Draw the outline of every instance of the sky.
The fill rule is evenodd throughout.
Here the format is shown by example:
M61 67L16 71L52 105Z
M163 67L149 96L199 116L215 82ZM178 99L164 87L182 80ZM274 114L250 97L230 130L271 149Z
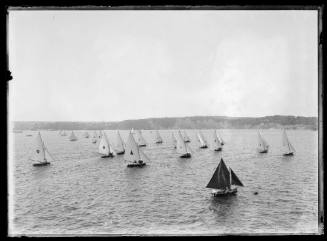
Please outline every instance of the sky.
M233 11L214 10L192 11L140 11L107 10L97 11L29 11L9 11L8 26L8 41L9 67L13 77L9 86L9 117L15 121L116 121L156 117L175 117L209 115L214 116L257 117L273 115L318 116L318 62L317 39L317 11L311 10L267 11Z

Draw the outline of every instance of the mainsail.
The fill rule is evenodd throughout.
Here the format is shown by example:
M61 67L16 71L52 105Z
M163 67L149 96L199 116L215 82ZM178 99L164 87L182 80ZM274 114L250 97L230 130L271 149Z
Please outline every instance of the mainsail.
M109 155L110 153L115 154L115 153L107 137L106 133L104 133L103 132L102 137L99 144L98 151L101 154L105 155Z
M178 131L177 142L177 146L176 148L178 153L180 154L184 154L188 153L187 147L183 139L182 135L180 131Z
M290 154L295 152L295 149L294 148L289 141L288 137L287 136L285 129L283 132L283 153L286 154Z
M217 135L217 133L215 129L213 134L214 142L214 148L217 150L221 148L222 148L222 144Z
M230 173L222 158L212 177L206 187L208 188L217 189L226 189L226 188L230 189L231 185L230 180Z
M207 143L201 131L199 131L197 135L198 137L198 139L200 143L201 147L208 145L207 144Z
M177 140L173 132L172 135L172 140L174 148L177 148Z
M137 130L137 135L138 133L137 137L137 141L139 146L145 146L146 144L146 142L142 135L142 134L141 130Z
M258 145L259 151L264 151L268 150L269 145L267 143L263 138L259 132L258 133Z
M139 147L134 138L132 132L130 132L129 135L126 145L126 147L124 157L125 160L131 162L136 162L140 160L141 160L140 151Z
M215 129L215 132L219 141L221 145L224 145L224 141L223 140L217 131Z
M156 143L162 143L163 141L158 130L156 130L156 138L155 139Z
M183 131L184 137L184 139L183 137L184 142L190 142L190 139L187 134L185 130Z
M119 132L118 130L117 132L117 147L116 147L118 152L123 152L125 150L124 147L125 145Z
M41 136L39 131L37 137L36 135L35 149L33 157L34 162L35 161L37 161L41 163L46 161L45 154L45 147L41 137Z

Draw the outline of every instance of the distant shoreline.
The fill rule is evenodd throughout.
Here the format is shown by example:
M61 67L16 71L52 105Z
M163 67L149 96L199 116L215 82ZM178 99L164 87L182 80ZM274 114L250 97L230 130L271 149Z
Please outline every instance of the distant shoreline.
M202 116L180 117L153 118L120 121L114 122L106 122L60 121L56 121L52 122L48 121L13 121L13 130L17 131L18 130L98 130L102 129L111 130L128 130L133 128L136 129L150 130L161 129L285 129L301 129L318 130L318 117L287 116L275 115L276 116L254 117L236 117L214 116Z

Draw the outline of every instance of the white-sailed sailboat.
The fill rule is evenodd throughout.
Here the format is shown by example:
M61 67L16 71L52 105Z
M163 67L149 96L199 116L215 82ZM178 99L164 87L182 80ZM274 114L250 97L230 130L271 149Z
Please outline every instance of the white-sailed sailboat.
M183 138L184 142L190 142L190 139L185 130L183 131L183 135L184 137Z
M146 142L142 134L141 130L137 130L137 142L140 147L146 146Z
M77 139L76 135L75 137L74 131L72 131L70 137L69 135L69 140L72 141L76 141Z
M173 145L176 150L177 147L177 140L173 132L172 134L172 139Z
M119 130L117 130L117 144L116 151L117 155L121 155L125 153L125 145L123 140L119 132Z
M224 141L223 140L217 131L215 130L217 137L221 145L224 145Z
M64 130L61 132L61 136L66 136L67 135L65 131Z
M142 167L146 165L145 160L148 161L149 159L143 152L139 147L134 138L132 132L130 132L129 135L126 145L124 157L125 160L129 162L127 166L128 167Z
M43 166L50 165L50 161L48 161L53 159L44 144L43 140L42 140L40 132L39 131L36 137L36 144L33 152L33 156L34 157L30 158L33 162L34 160L33 166Z
M200 130L197 134L198 140L200 143L200 148L205 149L203 148L208 148L207 142L204 137L201 131Z
M93 133L92 139L92 143L96 143L98 138L98 136L95 130Z
M156 130L156 134L155 141L156 144L159 144L163 142L162 137L161 138L160 134L158 130Z
M294 147L291 144L287 136L285 129L283 131L282 143L283 145L283 155L286 156L293 155L295 151Z
M190 158L191 156L191 154L187 146L187 144L186 144L180 131L178 131L177 142L177 148L176 146L177 153L181 154L180 158Z
M214 142L214 151L221 151L222 149L222 144L217 135L217 133L215 129L213 134Z
M258 147L257 149L259 153L267 153L269 148L269 146L265 140L264 140L259 131L258 132Z
M102 135L101 139L99 143L98 150L99 153L103 155L102 158L113 157L114 157L116 153L115 152L111 145L107 136L105 132Z
M85 132L84 133L84 138L89 138L89 135L87 131Z
M224 162L222 158L221 158L220 162L217 167L211 179L207 185L206 188L210 188L214 190L212 190L212 195L215 196L225 196L233 194L236 194L237 190L237 187L233 188L232 185L239 186L244 186L237 176L236 175L231 168L228 169Z

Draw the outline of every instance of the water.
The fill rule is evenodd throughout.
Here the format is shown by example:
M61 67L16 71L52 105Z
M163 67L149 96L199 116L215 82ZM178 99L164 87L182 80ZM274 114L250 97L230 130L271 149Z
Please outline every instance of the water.
M295 156L283 157L281 153L282 134L281 130L262 130L262 135L270 146L269 152L265 154L256 154L257 136L256 130L219 130L225 142L222 153L213 152L212 148L200 150L196 136L196 132L192 130L187 131L191 141L190 145L193 151L191 159L180 159L172 147L171 130L161 130L164 144L154 144L155 131L142 131L149 145L142 148L150 159L147 166L141 169L127 168L123 156L107 159L100 158L97 153L97 145L82 136L82 131L74 132L79 139L75 142L68 141L68 136L59 136L57 131L42 131L41 135L46 145L56 160L49 166L34 168L28 158L33 146L36 132L27 131L14 134L14 153L13 172L14 177L13 200L13 216L10 225L12 234L191 234L254 233L314 233L318 231L318 136L316 131L306 130L289 130L287 134L296 151ZM213 198L210 194L211 190L205 188L219 162L221 155L227 166L231 167L246 187L238 187L238 195L225 198ZM204 129L203 133L212 147L212 132ZM107 130L108 139L116 141L115 131ZM121 131L122 138L127 141L128 131ZM33 133L33 137L26 137L27 132Z

